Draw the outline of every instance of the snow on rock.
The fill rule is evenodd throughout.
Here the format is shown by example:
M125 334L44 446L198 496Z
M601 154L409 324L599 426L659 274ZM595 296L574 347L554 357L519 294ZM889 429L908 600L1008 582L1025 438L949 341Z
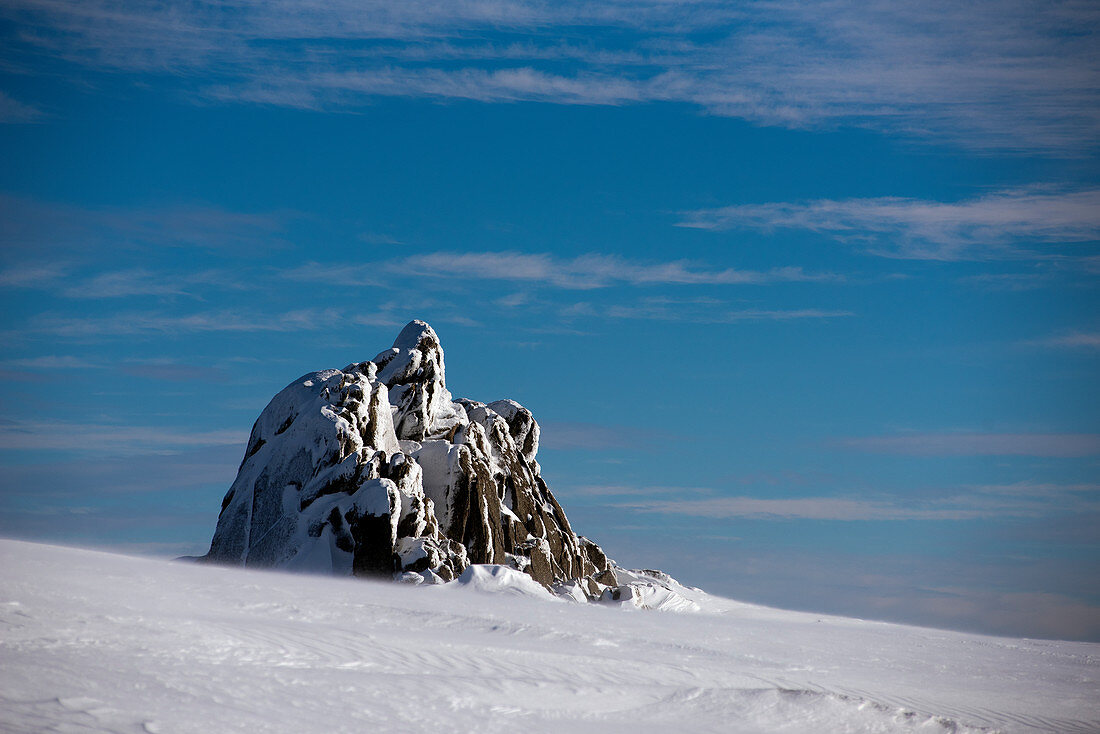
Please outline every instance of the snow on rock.
M641 609L683 612L699 612L707 602L708 595L696 588L684 586L663 572L651 570L628 570L614 565L611 571L615 577L615 584L603 591L599 601L606 603L619 604L627 609Z
M537 459L540 429L531 412L512 399L486 403L453 397L446 386L444 353L437 334L426 322L415 320L404 327L390 348L368 361L304 375L275 396L256 421L237 477L226 495L206 561L228 564L368 576L391 576L403 581L452 581L473 564L506 565L564 596L619 601L624 592L640 608L689 608L674 599L673 589L643 587L653 580L631 580L639 588L618 593L614 565L596 543L576 535L544 480Z
M453 434L454 429L469 422L464 412L453 403L451 393L446 389L444 355L437 335L427 323L415 319L403 328L391 348L377 355L372 361L378 368L377 380L393 390L390 401L394 411L397 434L401 439L421 441L427 438L439 438Z
M508 566L488 564L470 565L456 580L456 584L482 592L501 593L545 599L557 601L558 599L543 586L524 573Z

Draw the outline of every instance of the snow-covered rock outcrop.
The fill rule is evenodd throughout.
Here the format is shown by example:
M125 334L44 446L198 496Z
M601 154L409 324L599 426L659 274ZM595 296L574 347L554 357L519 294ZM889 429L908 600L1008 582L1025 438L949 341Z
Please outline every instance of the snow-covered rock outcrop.
M458 578L471 564L498 564L521 571L561 596L619 600L623 593L615 572L622 573L595 543L574 533L562 509L541 476L537 457L540 429L530 411L510 399L487 403L453 398L446 385L444 354L435 331L424 321L409 322L391 347L371 360L302 376L275 396L254 425L237 478L226 495L206 561L360 575L387 576L413 583L440 583Z

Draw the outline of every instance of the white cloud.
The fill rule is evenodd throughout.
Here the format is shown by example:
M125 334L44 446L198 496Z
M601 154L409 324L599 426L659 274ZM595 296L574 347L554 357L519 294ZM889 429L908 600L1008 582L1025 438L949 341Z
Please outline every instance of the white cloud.
M1090 483L1066 484L1058 484L1047 482L1023 481L1011 484L991 485L978 485L971 488L975 491L987 494L1022 497L1028 497L1037 499L1066 497L1081 494L1092 494L1100 496L1100 484Z
M1082 349L1087 350L1100 349L1100 332L1085 332L1077 331L1032 341L1024 342L1025 345L1062 349Z
M54 452L68 451L116 455L160 453L177 453L183 449L208 446L245 445L248 437L247 432L232 430L206 431L193 432L165 427L40 421L7 421L0 424L0 450L46 450Z
M834 497L782 498L778 499L743 497L716 497L704 499L651 500L620 503L616 506L637 511L714 518L795 519L850 521L918 520L970 520L988 517L989 511L948 507L930 508L907 507L900 504Z
M582 318L634 319L709 324L729 324L742 322L769 321L822 320L855 316L852 311L809 308L793 309L735 308L725 301L710 297L682 298L658 297L647 297L632 303L606 304L599 305L584 301L575 302L558 309L559 316L567 320Z
M120 369L125 374L140 378L176 382L224 382L230 379L230 374L222 369L206 365L178 363L170 360L152 360L143 362L136 362L122 365Z
M324 263L310 262L294 268L282 271L281 275L289 280L347 287L381 287L386 285L386 275L380 272L379 266L375 264L351 263Z
M1002 191L963 201L947 202L887 197L862 199L779 202L688 211L679 226L712 230L745 229L764 231L787 229L823 233L842 241L854 243L876 254L906 258L946 260L977 259L996 257L1044 257L1036 248L1100 240L1100 189L1077 191L1053 191L1036 187Z
M86 207L15 196L0 193L0 245L10 249L47 250L55 257L58 252L83 252L91 250L108 250L113 254L120 250L167 246L236 250L278 247L282 245L279 235L291 213L251 213L232 211L209 205L181 205L140 208L108 207ZM35 268L63 272L69 269L62 265L24 267L30 272Z
M303 309L274 314L244 313L237 311L208 311L184 315L138 312L119 313L101 317L76 317L44 315L31 319L23 333L38 333L74 338L162 333L237 332L279 332L315 329L320 325L326 326L339 322L344 316L336 309Z
M687 261L656 262L634 260L615 255L592 253L566 259L546 253L505 252L437 252L369 263L306 264L282 273L287 279L348 287L393 287L397 278L436 279L450 289L475 281L498 281L571 290L590 290L610 287L759 285L781 283L847 283L845 277L834 273L809 273L798 267L781 267L763 271L712 268ZM773 308L735 308L721 300L709 297L683 298L649 297L634 303L595 306L585 301L554 307L523 292L510 294L494 301L495 306L510 309L525 307L552 311L567 322L578 318L642 319L702 323L734 323L752 321L820 320L853 316L852 311L814 308L777 309Z
M290 3L151 4L124 0L12 0L0 8L23 32L5 39L17 55L46 55L86 67L176 76L179 85L199 98L306 107L361 107L373 96L411 96L491 102L540 101L567 104L622 104L663 101L694 104L712 114L739 117L759 124L814 128L854 125L984 147L1073 152L1096 143L1098 128L1096 32L1100 11L1091 5L1067 0L1006 4L992 0L971 3L847 1L819 4L784 0L751 4L638 0L591 3L528 0L364 2ZM193 80L221 76L203 89Z
M39 357L3 360L0 364L5 367L36 370L68 370L101 369L107 366L77 357L65 355L45 355Z
M1001 292L1024 292L1050 286L1057 282L1052 271L1016 273L990 273L963 277L959 279L960 283L971 284L988 291Z
M583 290L622 284L634 286L655 285L758 285L786 282L843 282L845 277L831 273L809 273L798 267L781 267L763 271L709 268L689 261L651 262L633 260L615 255L591 253L571 258L562 258L546 253L504 252L435 252L372 263L350 264L327 264L309 263L284 273L290 279L347 286L380 285L391 275L478 280L496 280L542 284L566 289Z
M64 297L76 299L98 299L137 296L183 296L198 298L197 289L211 287L223 290L239 291L254 288L255 279L244 276L241 270L204 270L193 272L152 271L142 268L135 268L121 271L107 271L81 278L71 277L62 288L60 283L50 284Z
M141 295L186 295L182 284L169 277L142 269L100 273L82 282L63 289L63 295L70 298L108 298Z
M492 70L474 69L447 70L439 69L407 69L385 68L368 71L318 72L308 76L291 75L280 79L267 78L247 86L217 86L206 89L204 94L216 100L249 102L308 108L332 107L334 97L351 95L364 97L381 96L417 97L485 102L543 101L559 104L615 105L644 101L648 96L637 82L604 75L586 74L571 77L541 71L528 67Z
M516 292L501 297L494 301L495 304L506 308L514 308L522 306L530 302L530 294L523 292Z
M661 438L661 432L627 425L611 425L581 422L551 422L541 423L540 447L544 449L559 450L585 450L596 451L614 448L633 448L651 443Z
M822 320L855 316L852 311L815 309L732 309L719 302L689 307L670 299L655 299L650 301L631 305L612 305L601 310L602 314L610 318L655 320L721 324L760 321ZM597 313L593 308L589 315Z
M564 495L582 497L621 497L662 495L688 493L697 493L701 490L690 488L680 488L657 486L643 486L639 487L628 485L615 484L611 485L583 485L565 490Z
M948 491L916 496L894 495L868 495L785 497L720 496L707 489L611 486L582 489L582 494L610 497L616 507L642 512L713 518L737 518L775 520L886 521L963 521L1002 518L1034 518L1100 511L1100 486L1092 484L1060 485L1045 483L1021 482L1010 485L967 486ZM615 501L619 497L631 497L635 499Z
M13 288L37 288L50 287L62 279L70 270L69 266L61 263L36 263L16 265L0 270L0 287ZM0 214L4 213L0 209Z
M42 111L35 107L21 102L0 91L0 123L27 123L39 121L44 116Z

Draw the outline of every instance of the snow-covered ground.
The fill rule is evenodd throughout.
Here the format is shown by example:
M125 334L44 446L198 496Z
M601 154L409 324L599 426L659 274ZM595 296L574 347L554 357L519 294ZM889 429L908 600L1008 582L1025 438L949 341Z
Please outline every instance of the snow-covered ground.
M78 731L145 732L573 732L841 732L1100 731L1100 645L997 638L777 610L694 594L702 612L640 611L544 598L539 589L508 584L507 574L487 570L466 576L467 584L425 587L215 567L0 540L0 730L7 732Z

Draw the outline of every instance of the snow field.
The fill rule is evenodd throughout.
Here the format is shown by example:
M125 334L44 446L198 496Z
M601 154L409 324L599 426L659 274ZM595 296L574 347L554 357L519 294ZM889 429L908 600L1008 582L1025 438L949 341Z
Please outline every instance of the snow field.
M770 609L696 594L697 612L627 611L622 607L552 601L508 583L509 575L481 567L460 583L429 587L215 567L0 540L0 730L7 732L335 732L368 731L407 732L970 732L1100 732L1100 644L1004 639Z

